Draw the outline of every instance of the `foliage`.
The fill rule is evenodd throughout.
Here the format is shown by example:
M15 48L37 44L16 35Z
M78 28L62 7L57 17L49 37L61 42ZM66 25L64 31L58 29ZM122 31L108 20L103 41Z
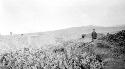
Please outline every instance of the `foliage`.
M124 54L125 52L125 30L123 30L116 33L112 34L109 34L103 37L99 38L99 40L102 40L108 42L108 44L112 44L110 45L115 46L113 48L115 49L112 49L116 52L120 52L118 53ZM117 50L118 51L116 51L116 50Z
M48 50L45 50L41 48L42 49L35 49L25 48L22 50L14 51L10 52L6 52L3 54L1 54L0 59L0 68L13 69L101 69L102 67L102 65L98 58L94 53L90 52L90 48L88 48L92 45L90 44L86 44L82 42L80 42L74 41L76 42L70 41L66 41L68 42L63 42L62 46L57 46L53 47Z
M104 67L103 63L104 63L102 59L104 57L101 57L106 55L99 54L95 54L94 50L94 46L96 46L100 48L105 48L105 49L109 48L109 49L113 48L111 46L116 46L116 48L114 47L113 51L115 52L116 51L121 53L122 52L125 50L124 45L125 47L125 43L124 39L125 35L125 31L123 30L117 33L113 34L112 34L102 37L99 38L97 42L98 43L87 43L81 42L77 40L73 40L65 41L61 38L58 38L57 41L57 45L55 46L53 46L47 49L37 49L25 48L22 50L13 51L5 52L0 54L0 69L103 69ZM100 43L99 40L102 40Z

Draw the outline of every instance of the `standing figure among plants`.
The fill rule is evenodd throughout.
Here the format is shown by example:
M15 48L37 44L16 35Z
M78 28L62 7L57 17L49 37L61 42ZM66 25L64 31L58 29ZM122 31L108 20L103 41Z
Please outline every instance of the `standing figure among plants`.
M92 43L96 38L97 40L97 32L96 34L95 29L93 29L93 31L91 35L92 37Z

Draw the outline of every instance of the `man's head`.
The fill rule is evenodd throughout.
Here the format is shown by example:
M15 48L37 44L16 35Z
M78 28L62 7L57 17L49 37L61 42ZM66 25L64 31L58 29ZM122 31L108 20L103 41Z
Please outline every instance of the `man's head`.
M95 31L95 29L92 30Z

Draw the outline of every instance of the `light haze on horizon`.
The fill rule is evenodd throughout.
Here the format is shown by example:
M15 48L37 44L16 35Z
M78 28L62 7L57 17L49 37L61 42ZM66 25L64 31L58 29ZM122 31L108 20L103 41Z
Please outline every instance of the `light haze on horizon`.
M9 32L12 32L16 34L26 33L41 32L55 30L67 28L71 27L84 26L90 25L103 26L110 26L121 25L125 24L125 0L0 0L0 33L3 35L9 34Z

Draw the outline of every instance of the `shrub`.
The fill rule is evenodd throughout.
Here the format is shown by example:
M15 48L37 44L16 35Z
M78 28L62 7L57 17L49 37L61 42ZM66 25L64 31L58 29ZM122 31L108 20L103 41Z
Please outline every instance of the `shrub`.
M24 48L24 50L19 50L15 52L11 52L2 54L0 58L0 65L1 65L0 67L4 67L5 68L6 66L6 69L32 69L30 68L37 69L100 69L102 67L101 63L100 58L93 53L91 52L90 51L91 48L89 48L91 45L83 43L84 42L71 41L67 41L65 45L65 41L64 43L63 41L64 44L60 45L62 46L56 46L47 50L40 49L36 49ZM86 45L88 46L85 46Z
M122 30L118 32L113 34L109 34L103 37L99 38L99 40L102 40L108 42L107 44L109 44L115 47L114 48L113 50L116 52L116 51L122 54L125 54L125 30Z

